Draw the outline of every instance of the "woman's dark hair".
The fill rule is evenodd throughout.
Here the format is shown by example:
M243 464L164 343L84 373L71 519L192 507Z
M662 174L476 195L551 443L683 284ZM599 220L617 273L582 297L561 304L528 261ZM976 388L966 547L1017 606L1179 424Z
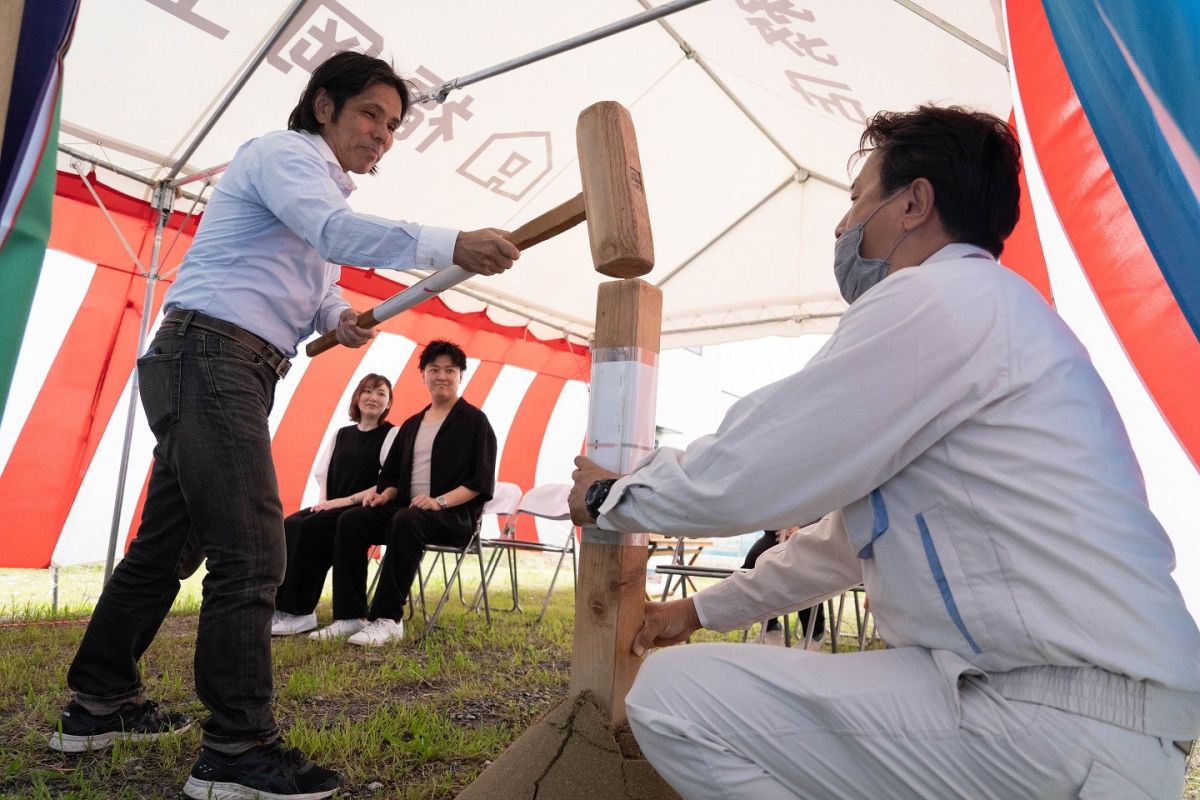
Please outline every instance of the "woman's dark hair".
M358 405L358 400L363 393L374 389L381 385L388 387L389 402L379 417L379 422L383 422L386 418L391 405L392 385L390 381L382 375L374 373L367 373L360 381L351 396L349 407L349 417L355 422L359 422L361 418L361 412Z
M449 357L453 365L465 372L467 365L465 353L457 344L444 340L432 340L423 350L419 359L419 368L422 372L427 366L439 357L444 355Z
M877 112L868 122L855 157L878 151L880 162L881 195L886 196L923 177L932 184L936 209L947 232L958 241L983 247L998 257L1019 218L1020 145L1006 122L991 114L952 107L923 106L912 112Z
M299 130L320 134L321 124L317 120L315 112L315 101L318 90L324 89L332 100L334 107L333 119L336 120L347 100L364 91L375 82L394 87L401 97L402 118L407 115L411 101L409 85L388 63L374 57L351 51L344 51L334 55L321 64L312 74L299 100L288 119L288 130Z

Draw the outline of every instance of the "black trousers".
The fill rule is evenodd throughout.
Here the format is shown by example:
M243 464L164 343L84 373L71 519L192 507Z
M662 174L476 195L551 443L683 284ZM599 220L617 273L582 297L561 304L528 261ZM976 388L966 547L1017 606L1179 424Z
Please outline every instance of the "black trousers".
M195 645L195 691L211 715L203 722L205 747L236 754L279 735L271 707L273 688L270 625L276 591L285 570L282 510L273 462L268 422L277 380L275 371L245 345L194 326L160 328L146 354L138 359L139 388L146 418L156 438L155 457L139 532L103 590L66 680L79 702L97 715L145 697L138 663L176 598L181 577L195 569L202 554L208 562Z
M399 619L403 618L405 598L408 596L427 543L463 547L469 543L475 529L475 518L470 511L460 508L432 511L391 505L376 507L360 507L349 509L338 520L334 550L333 609L335 619L376 618ZM378 544L387 545L375 594L369 606L366 594L366 578L369 547Z
M286 545L286 569L284 579L276 594L276 609L290 614L305 615L313 612L320 598L328 572L334 562L334 545L338 520L350 506L318 512L305 509L288 516L284 521Z
M813 608L801 610L798 614L801 629L797 631L797 636L802 636L812 622L814 639L823 636L825 626L824 603ZM777 531L764 531L763 535L752 545L742 566L747 569L753 568L759 556L777 543L776 536ZM778 618L773 618L767 622L767 629L775 629L779 627Z

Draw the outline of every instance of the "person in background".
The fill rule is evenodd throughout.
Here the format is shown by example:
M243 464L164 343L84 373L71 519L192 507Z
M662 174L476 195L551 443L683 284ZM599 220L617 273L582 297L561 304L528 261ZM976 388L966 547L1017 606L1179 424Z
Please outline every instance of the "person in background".
M385 376L371 373L362 378L351 396L349 414L355 424L341 428L324 447L313 470L319 489L318 503L284 519L287 564L283 581L276 594L276 608L271 630L273 636L293 635L313 630L318 626L315 610L333 560L333 549L337 523L343 512L361 502L367 490L375 486L380 469L399 430L386 420L392 402L391 383Z
M284 745L272 709L271 619L285 564L284 528L268 423L277 381L286 375L299 343L314 333L333 331L340 344L358 348L373 338L337 287L341 264L394 269L443 269L454 264L476 274L491 275L509 269L521 253L496 229L457 231L356 213L345 202L356 186L350 174L372 174L392 144L410 103L408 86L387 62L358 53L342 52L315 68L283 131L270 132L241 145L217 184L195 237L164 300L165 319L138 364L138 383L147 420L156 438L155 457L139 532L102 593L66 678L73 697L56 722L48 744L56 750L74 752L105 747L120 739L149 739L181 733L191 722L182 714L160 710L145 692L138 665L178 593L181 558L190 538L208 560L195 647L195 691L210 714L203 723L202 750L182 791L189 797L327 798L340 785L339 775Z
M825 625L824 604L819 604L814 607L802 609L798 612L799 627L796 632L797 641L802 642L809 637L808 648L817 651L822 649L822 641ZM753 543L744 560L741 568L749 570L754 568L759 557L772 548L785 542L800 530L799 526L775 530L764 530L762 536ZM779 616L771 616L764 624L763 643L779 646L785 644L782 625ZM811 623L813 630L811 638L806 635Z
M313 639L347 639L350 644L377 647L403 638L404 607L427 543L463 547L471 540L486 502L491 499L495 484L497 441L486 414L459 396L460 381L467 365L464 351L454 343L435 339L423 349L418 363L431 403L402 424L396 442L382 468L377 487L366 492L362 506L347 511L339 520L335 545L333 577L333 623L310 634ZM375 594L368 605L366 590L367 550L378 543L387 545Z

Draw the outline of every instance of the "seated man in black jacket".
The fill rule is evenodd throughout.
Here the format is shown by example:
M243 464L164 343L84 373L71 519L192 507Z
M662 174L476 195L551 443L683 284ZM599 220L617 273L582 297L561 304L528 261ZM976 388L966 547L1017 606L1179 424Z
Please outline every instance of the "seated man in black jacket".
M460 380L467 364L463 350L451 342L434 340L423 351L418 363L432 403L404 422L380 472L378 487L366 491L361 507L348 510L339 518L334 548L333 623L309 635L315 639L345 638L358 646L379 646L402 638L404 604L427 544L464 546L470 541L485 503L491 498L495 482L497 439L484 413L459 397ZM388 549L375 595L368 608L366 593L367 552L371 545L386 544Z

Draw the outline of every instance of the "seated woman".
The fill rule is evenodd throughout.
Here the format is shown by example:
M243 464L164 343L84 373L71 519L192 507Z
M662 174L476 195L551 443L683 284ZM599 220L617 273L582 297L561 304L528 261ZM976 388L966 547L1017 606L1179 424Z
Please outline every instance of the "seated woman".
M418 364L432 403L400 425L397 441L381 470L377 488L368 491L362 505L345 512L338 521L334 552L333 603L334 623L309 635L315 639L345 638L354 645L375 646L403 638L404 605L427 543L464 547L474 534L484 504L491 498L495 481L497 439L484 413L458 396L461 378L467 364L463 350L451 342L434 340L423 350ZM388 545L375 594L368 607L366 584L368 547L377 544Z
M385 421L392 402L391 382L381 375L371 373L362 378L351 397L349 415L356 424L341 428L323 449L313 470L319 487L319 503L288 516L284 521L287 559L285 577L276 594L276 611L272 621L272 636L292 635L316 629L317 621L314 611L324 586L326 575L333 562L334 540L338 520L347 509L362 502L366 490L372 489L399 429Z

